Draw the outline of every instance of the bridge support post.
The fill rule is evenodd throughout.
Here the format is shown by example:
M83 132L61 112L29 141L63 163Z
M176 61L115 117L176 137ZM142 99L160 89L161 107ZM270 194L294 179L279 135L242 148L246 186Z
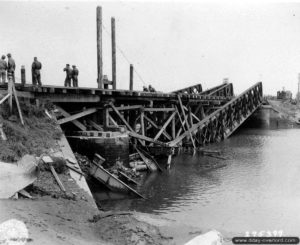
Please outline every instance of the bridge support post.
M116 87L116 49L115 32L115 18L112 17L111 20L111 33L112 49L112 76L113 88L115 91Z
M132 91L133 89L133 70L134 72L133 68L134 69L132 64L130 64L130 83L129 90Z
M25 67L23 64L21 67L21 84L24 86L26 83L26 74Z
M103 69L102 50L102 9L99 5L97 8L97 60L98 76L97 78L98 88L102 89L103 87L103 79L102 81L103 73Z

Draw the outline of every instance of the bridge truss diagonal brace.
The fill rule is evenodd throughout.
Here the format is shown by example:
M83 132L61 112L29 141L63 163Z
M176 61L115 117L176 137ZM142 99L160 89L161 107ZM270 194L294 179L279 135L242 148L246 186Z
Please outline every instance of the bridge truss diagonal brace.
M74 123L73 124L83 131L86 131L87 130L85 126L77 120L76 119L70 122ZM61 112L64 117L70 117L71 115L63 109L60 107L56 105L56 108Z
M148 117L149 116L144 115L144 119L148 121L154 128L159 129L159 126L152 120ZM167 140L171 140L172 138L165 130L161 133L167 138L169 139Z
M11 96L12 95L8 93L5 97L0 100L0 104L1 104Z
M95 108L90 108L92 109L88 109L76 114L72 115L69 116L64 118L57 121L57 123L61 125L62 124L75 120L80 118L91 114L96 112L98 110Z
M175 118L176 112L173 112L172 114L165 123L157 134L154 138L154 140L157 140L165 130L173 118L174 116Z
M184 119L183 123L182 124L183 127L184 123L186 123L187 131L190 136L193 146L194 150L196 148L194 139L192 133L191 133L189 124L185 113L181 99L179 93L177 96L179 103ZM181 120L181 117L178 111L178 115ZM191 126L192 128L192 125Z

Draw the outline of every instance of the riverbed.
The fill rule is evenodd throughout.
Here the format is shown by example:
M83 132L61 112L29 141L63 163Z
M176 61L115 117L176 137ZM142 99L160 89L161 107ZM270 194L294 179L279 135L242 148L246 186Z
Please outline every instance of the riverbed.
M228 239L234 236L242 236L248 233L264 231L274 234L283 233L283 235L300 236L300 217L299 213L300 201L300 129L276 120L266 127L257 126L250 128L245 127L240 129L228 139L208 148L220 150L225 160L202 156L198 154L194 155L184 154L174 158L170 170L163 173L150 174L144 179L139 187L139 191L146 196L148 200L130 199L106 193L101 189L95 195L103 208L109 210L133 210L157 215L172 221L176 224L191 226L202 232L212 229L218 230ZM203 166L216 166L221 163L226 165L216 169L203 168Z

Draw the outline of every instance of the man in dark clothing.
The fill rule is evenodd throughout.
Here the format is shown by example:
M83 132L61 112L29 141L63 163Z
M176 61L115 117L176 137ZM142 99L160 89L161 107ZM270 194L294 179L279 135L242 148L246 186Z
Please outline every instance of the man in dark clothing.
M40 86L42 85L41 80L41 76L40 71L42 67L41 61L40 63L37 59L37 57L34 57L34 60L32 64L32 82L35 87L38 84Z
M73 87L78 87L78 79L79 71L76 67L75 65L71 66L73 67L72 73Z
M150 84L149 87L149 92L156 92L156 91Z
M11 79L12 79L13 82L15 82L15 62L13 58L12 58L10 53L7 54L8 60L8 65L7 74L8 80Z
M66 76L64 86L67 87L71 87L71 86L72 70L73 69L71 69L69 64L66 64L66 66L63 71L67 72L66 73Z
M0 83L2 83L2 84L6 82L6 73L7 67L8 69L7 62L5 60L5 55L2 55L2 57L0 61Z

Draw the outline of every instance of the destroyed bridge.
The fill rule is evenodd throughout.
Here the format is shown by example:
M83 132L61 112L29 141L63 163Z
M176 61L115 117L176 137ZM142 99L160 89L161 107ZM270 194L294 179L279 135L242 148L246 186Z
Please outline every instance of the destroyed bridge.
M228 137L261 105L263 96L262 83L258 82L238 96L234 96L232 83L226 83L203 91L201 84L168 93L154 92L146 92L130 90L87 88L77 88L50 86L35 87L31 85L14 84L18 97L30 100L34 100L38 103L52 102L60 114L56 122L66 131L78 131L85 136L101 136L108 131L115 131L126 128L128 133L132 140L146 147L162 151L184 146L195 148L220 141ZM0 94L5 95L7 89L7 85L0 85Z

